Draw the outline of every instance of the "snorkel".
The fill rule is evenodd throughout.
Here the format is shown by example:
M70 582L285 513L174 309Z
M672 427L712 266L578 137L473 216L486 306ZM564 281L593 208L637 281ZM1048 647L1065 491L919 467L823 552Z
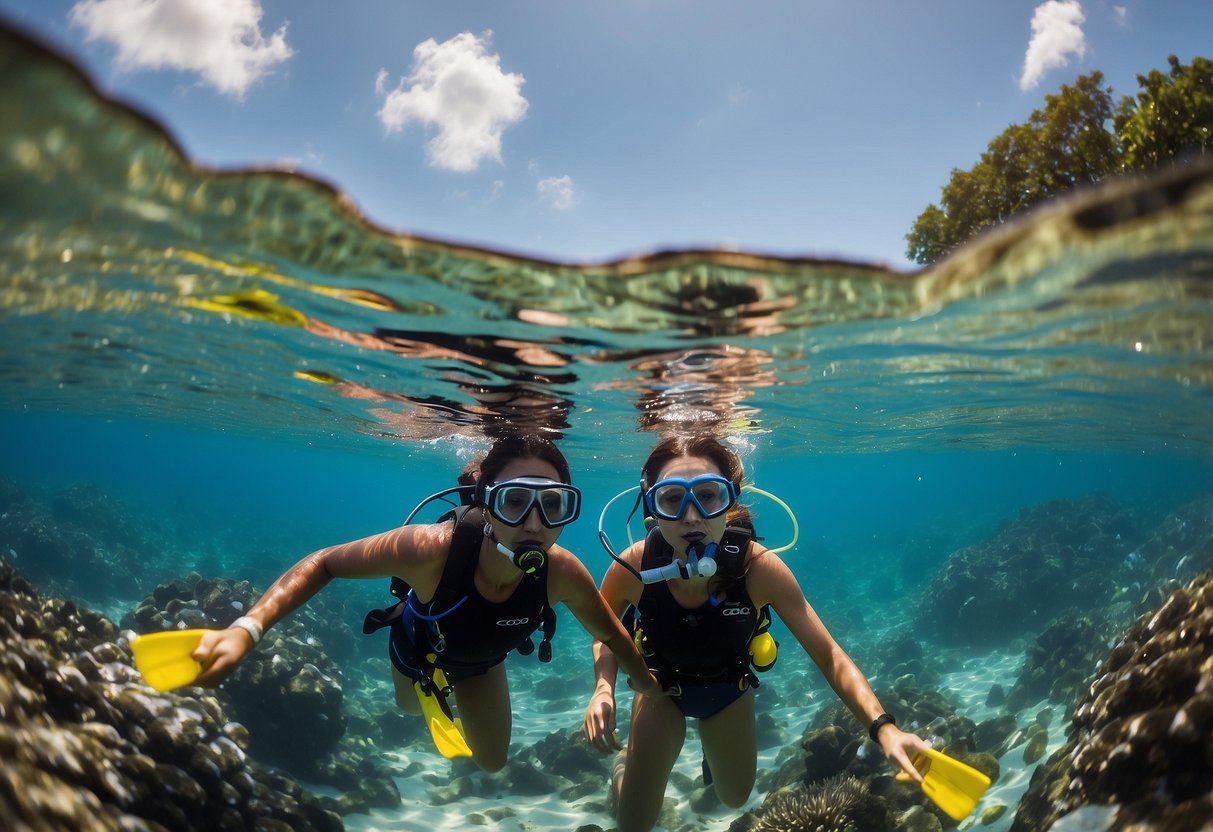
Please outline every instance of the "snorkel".
M484 526L484 534L494 545L495 549L507 558L519 569L526 574L534 574L546 563L547 553L541 546L533 544L524 544L513 550L509 549L497 539L491 525L486 519ZM460 505L473 505L477 487L470 485L464 485L449 488L431 495L422 500L406 518L403 525L409 525L423 508L430 503L441 499L453 507ZM459 494L459 503L453 502L449 497Z
M598 533L600 542L611 557L644 584L651 584L672 580L715 576L717 569L715 557L718 546L716 542L709 542L705 545L696 545L688 548L686 560L676 558L665 566L641 570L637 570L621 558L613 548L604 528L606 514L615 501L634 490L640 492L640 486L635 486L615 495L604 507L600 515ZM642 501L642 493L638 493L636 501L627 517L629 522ZM629 529L629 545L632 543Z
M614 549L605 530L606 515L615 502L634 491L639 492L625 522L628 533L628 546L634 544L629 523L644 499L640 486L633 486L617 494L606 503L599 517L598 534L600 542L611 558L644 584L649 584L673 580L715 576L717 569L717 555L719 544L715 542L688 547L686 560L676 559L666 566L642 570L638 570L621 558ZM741 491L749 491L770 499L783 508L792 523L793 535L789 542L767 551L778 554L793 548L799 538L799 526L795 515L785 501L769 492L751 485L743 485Z
M498 551L511 561L512 564L526 574L534 574L546 563L547 553L545 549L533 544L523 544L513 551L496 539L490 530L489 536Z

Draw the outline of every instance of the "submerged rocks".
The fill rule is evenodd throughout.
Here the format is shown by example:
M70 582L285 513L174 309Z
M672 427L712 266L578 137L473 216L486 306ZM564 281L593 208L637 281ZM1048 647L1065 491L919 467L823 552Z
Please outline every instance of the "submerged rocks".
M0 828L225 830L285 828L323 832L342 829L342 821L292 779L256 764L245 754L241 727L227 719L219 702L210 695L154 692L141 683L113 623L73 605L38 597L0 556L0 605L7 613L0 621L0 771Z
M1020 517L988 541L955 552L925 592L915 631L944 645L977 647L1001 644L1037 629L1062 610L1095 608L1115 596L1117 587L1110 575L1124 560L1129 550L1133 527L1124 513L1106 497L1091 495L1076 501L1054 501L1022 511Z
M1097 669L1095 681L1075 709L1069 743L1037 770L1017 813L1012 832L1046 829L1056 820L1094 805L1114 807L1101 817L1103 830L1157 830L1198 829L1213 826L1213 691L1213 574L1206 573L1172 594L1157 611L1138 619Z
M1064 614L1049 626L1028 649L1023 668L1005 703L1006 710L1017 711L1047 698L1052 703L1069 707L1079 692L1086 689L1099 657L1106 651L1106 625L1097 625L1087 616Z
M25 497L10 495L12 501L0 515L0 551L10 558L15 557L25 576L43 591L75 596L86 595L99 601L120 598L138 584L142 577L137 571L137 563L143 559L123 541L131 539L124 534L117 539L105 539L69 520L59 518L45 506Z
M248 654L224 685L221 693L236 719L248 726L252 749L262 760L287 767L304 776L318 771L322 757L334 750L344 733L347 719L342 709L343 691L340 672L310 629L311 610L303 610L267 632L259 648ZM225 628L255 602L260 593L247 582L205 578L193 572L179 580L161 584L122 622L140 632L185 628Z

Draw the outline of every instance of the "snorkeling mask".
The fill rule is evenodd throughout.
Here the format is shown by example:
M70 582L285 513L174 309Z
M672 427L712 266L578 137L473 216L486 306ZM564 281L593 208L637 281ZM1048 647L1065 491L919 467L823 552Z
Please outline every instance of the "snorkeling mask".
M736 503L739 493L737 485L723 476L712 474L705 474L689 480L682 478L669 478L661 480L643 492L644 505L650 515L667 520L679 520L685 515L688 505L693 504L703 519L711 519L724 513Z
M721 515L735 504L740 494L736 484L718 475L702 475L689 480L674 478L660 481L647 490L641 485L626 489L610 499L603 508L598 521L598 539L612 559L645 584L671 580L713 576L716 571L717 544L711 542L702 548L688 549L686 561L676 560L662 567L638 571L620 557L611 544L605 530L606 516L615 502L634 491L638 492L625 524L629 523L639 507L643 504L648 514L668 520L683 517L687 506L693 503L700 515L708 519ZM788 514L793 530L792 540L768 551L778 554L793 548L799 537L799 524L790 507L778 496L752 485L746 485L740 489L761 495L775 502ZM646 530L653 518L645 517ZM628 544L634 543L629 527ZM723 538L720 545L729 545ZM659 487L672 490L659 491Z
M538 508L540 521L546 528L558 528L574 521L579 515L581 492L574 486L539 477L521 477L487 485L481 490L480 497L487 510L494 518L511 527L522 525L533 508ZM546 564L546 550L534 545L524 545L512 550L496 540L488 523L484 531L493 541L498 551L510 559L517 568L526 574L533 575Z
M510 480L489 484L483 487L479 496L491 515L508 526L516 527L522 524L533 507L538 507L541 524L548 528L562 527L576 520L579 515L581 496L580 490L571 485L539 477L520 477Z

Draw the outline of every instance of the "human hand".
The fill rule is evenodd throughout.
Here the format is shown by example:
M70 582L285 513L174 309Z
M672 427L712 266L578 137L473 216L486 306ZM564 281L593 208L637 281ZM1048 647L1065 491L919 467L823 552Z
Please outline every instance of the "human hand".
M213 630L205 634L191 655L202 667L202 672L192 684L205 687L214 687L222 682L233 672L240 661L254 647L251 635L243 628L229 628L222 630Z
M628 686L637 693L652 698L659 698L667 695L663 687L651 671L648 671L639 684L629 676L627 680Z
M587 740L595 749L604 754L620 750L621 746L616 725L616 710L613 689L603 683L596 690L586 711L584 722L584 729Z
M900 781L921 783L923 777L913 764L913 759L930 746L915 734L904 732L892 724L882 727L878 735L879 743L887 759L895 766L902 770L895 777Z

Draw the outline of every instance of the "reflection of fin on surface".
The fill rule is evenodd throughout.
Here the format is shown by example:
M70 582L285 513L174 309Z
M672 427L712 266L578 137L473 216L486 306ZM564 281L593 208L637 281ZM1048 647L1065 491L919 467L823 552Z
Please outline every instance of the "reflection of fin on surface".
M914 765L923 776L921 787L924 793L954 820L959 821L968 816L991 783L989 777L977 770L933 749L927 749L913 759ZM899 774L898 779L909 779L907 775Z
M160 693L190 684L201 674L201 665L190 656L198 646L203 635L211 631L204 629L173 630L137 636L131 643L136 668L148 685Z
M422 709L422 714L428 726L436 748L445 758L470 757L472 753L463 735L461 723L458 719L453 719L442 697L441 690L446 687L445 677L440 669L434 668L434 680L435 689L426 690L420 681L414 681L414 688Z

